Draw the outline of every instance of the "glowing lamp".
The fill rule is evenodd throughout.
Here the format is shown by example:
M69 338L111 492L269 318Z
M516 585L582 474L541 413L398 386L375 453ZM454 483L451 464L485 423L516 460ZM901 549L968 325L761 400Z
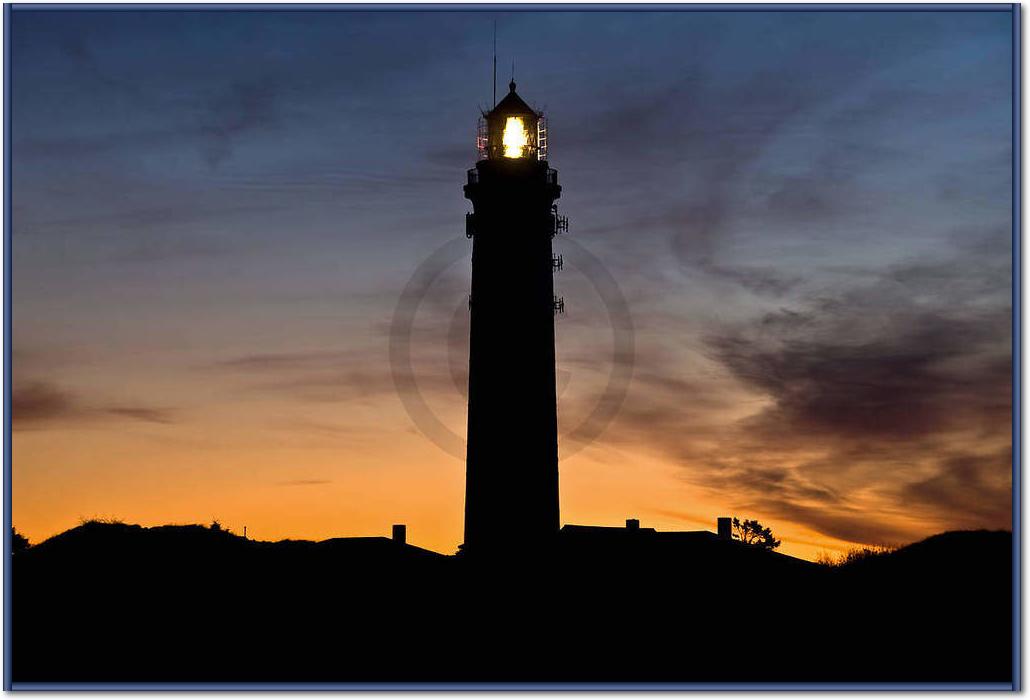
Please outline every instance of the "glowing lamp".
M478 142L481 159L523 159L546 160L546 135L544 131L542 115L531 108L515 93L515 81L511 81L509 94L503 99L489 112L485 114L481 122Z
M522 117L514 116L506 117L504 130L502 135L503 153L504 157L509 158L519 158L527 156L527 147L530 142L530 138Z

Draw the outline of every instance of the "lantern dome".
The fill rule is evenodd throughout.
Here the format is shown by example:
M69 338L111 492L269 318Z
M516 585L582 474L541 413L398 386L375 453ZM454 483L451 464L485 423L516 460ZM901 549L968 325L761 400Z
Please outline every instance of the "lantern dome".
M547 155L542 149L546 143L546 137L541 132L543 125L542 114L533 110L515 91L516 86L514 79L509 85L509 93L489 112L485 114L480 129L479 145L481 157L488 159L544 159Z
M516 84L514 80L509 83L509 92L487 115L488 118L493 115L503 115L507 116L518 115L526 115L534 117L538 116L536 112L516 93Z

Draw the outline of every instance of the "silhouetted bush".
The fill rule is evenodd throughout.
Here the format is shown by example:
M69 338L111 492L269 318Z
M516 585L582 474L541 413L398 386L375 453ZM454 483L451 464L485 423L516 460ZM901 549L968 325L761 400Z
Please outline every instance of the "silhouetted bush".
M125 524L124 521L119 518L113 517L88 517L80 516L79 519L80 525L96 525L100 524L107 525L121 525Z
M12 552L15 553L26 550L31 546L28 538L21 534L16 529L12 527Z
M837 555L832 555L826 552L820 553L816 560L819 564L830 567L841 567L889 554L897 551L898 547L890 545L872 545L853 548Z

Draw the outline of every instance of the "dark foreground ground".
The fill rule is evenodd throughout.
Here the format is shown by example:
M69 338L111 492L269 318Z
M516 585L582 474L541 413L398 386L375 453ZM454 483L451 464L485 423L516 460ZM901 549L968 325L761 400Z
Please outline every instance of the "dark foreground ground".
M35 681L752 681L1009 682L1011 678L1011 534L987 531L946 533L888 554L834 569L707 538L659 546L629 539L599 543L567 536L552 557L513 558L490 565L439 555L378 538L264 544L198 526L155 528L91 522L15 555L13 565L13 676L15 683Z

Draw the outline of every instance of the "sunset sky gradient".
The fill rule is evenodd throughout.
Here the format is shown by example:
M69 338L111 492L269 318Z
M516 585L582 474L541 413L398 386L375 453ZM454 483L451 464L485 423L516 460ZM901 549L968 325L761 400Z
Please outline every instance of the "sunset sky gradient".
M253 12L17 11L11 12L13 221L13 514L15 526L35 542L94 516L147 524L219 521L260 540L388 534L391 523L407 523L410 543L452 553L461 541L464 466L419 433L396 396L388 356L390 321L401 292L419 263L464 231L463 177L475 161L476 117L490 102L492 22L498 20L499 91L506 85L514 58L520 95L549 115L550 162L560 173L571 237L603 262L629 303L637 343L629 392L608 429L588 446L561 440L562 522L616 526L631 516L660 529L714 529L717 515L758 517L784 539L783 552L809 557L861 544L908 542L945 529L1011 527L1012 15L1008 12ZM557 318L560 425L566 432L592 409L612 368L612 334L603 302L559 237L567 268L555 278L567 312ZM469 262L448 267L421 305L412 344L418 385L440 420L463 436Z

